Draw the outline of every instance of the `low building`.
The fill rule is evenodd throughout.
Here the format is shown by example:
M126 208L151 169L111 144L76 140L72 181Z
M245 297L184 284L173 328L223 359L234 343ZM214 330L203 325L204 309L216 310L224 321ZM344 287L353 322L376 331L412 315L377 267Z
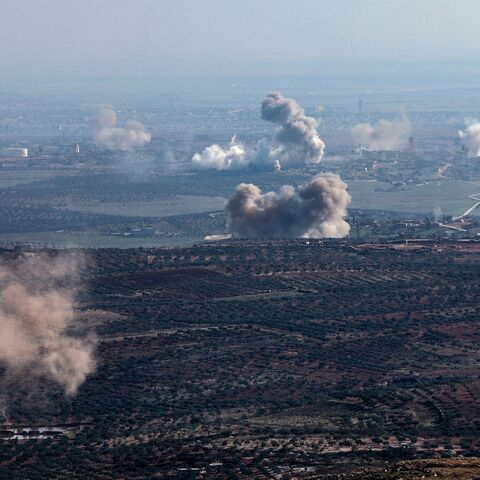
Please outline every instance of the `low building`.
M19 147L4 147L0 149L0 153L2 157L11 158L28 158L28 150L27 148Z

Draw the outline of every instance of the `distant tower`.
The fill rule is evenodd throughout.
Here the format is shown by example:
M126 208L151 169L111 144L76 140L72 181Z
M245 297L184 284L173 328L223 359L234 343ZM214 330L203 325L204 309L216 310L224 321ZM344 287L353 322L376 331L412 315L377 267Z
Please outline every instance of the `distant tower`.
M415 141L413 136L410 136L409 139L409 143L408 148L409 152L413 153L415 145Z
M360 122L363 121L363 101L364 100L360 99L358 101L358 118Z

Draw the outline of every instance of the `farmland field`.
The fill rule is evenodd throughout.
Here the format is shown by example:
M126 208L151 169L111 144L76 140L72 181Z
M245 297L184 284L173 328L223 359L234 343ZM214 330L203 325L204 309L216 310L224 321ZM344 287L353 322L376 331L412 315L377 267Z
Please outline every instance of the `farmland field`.
M12 187L18 185L22 184L26 184L37 181L47 179L53 177L59 173L54 170L44 170L14 171L2 170L0 177L0 188Z
M195 237L166 237L158 236L142 238L124 237L110 235L106 235L95 232L65 232L46 231L42 232L14 233L0 233L0 242L29 244L34 245L49 246L57 248L131 248L165 246L185 246L190 245L202 239Z
M405 190L397 191L381 191L387 189L389 185L375 181L349 181L348 186L352 199L351 208L386 210L405 212L413 212L429 214L439 211L445 214L460 215L476 202L466 197L480 192L480 184L465 181L445 180L437 180L422 184L405 187Z
M168 215L176 215L208 212L222 210L226 199L221 197L213 196L177 195L179 196L170 196L164 199L145 201L111 202L70 202L65 206L69 210L91 213L96 213L112 215L152 217L162 217Z
M79 302L75 327L94 326L98 341L97 370L84 382L76 398L65 398L59 388L47 381L31 387L28 396L24 378L8 390L8 421L21 425L69 425L70 433L53 439L19 442L0 440L0 479L87 479L90 472L105 480L121 478L158 478L183 478L180 473L205 469L208 479L268 480L272 478L330 480L388 480L434 478L474 479L479 467L478 459L447 459L480 456L479 289L480 242L419 242L380 244L294 240L231 242L185 248L115 249L87 251L90 260L83 275L89 287ZM2 261L19 262L21 253L2 251Z

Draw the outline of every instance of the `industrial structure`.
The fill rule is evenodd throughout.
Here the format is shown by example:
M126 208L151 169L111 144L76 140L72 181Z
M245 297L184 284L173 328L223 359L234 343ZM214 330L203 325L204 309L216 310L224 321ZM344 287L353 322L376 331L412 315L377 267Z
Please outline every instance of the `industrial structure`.
M413 136L410 136L409 138L408 151L412 153L414 152L415 144L415 140Z

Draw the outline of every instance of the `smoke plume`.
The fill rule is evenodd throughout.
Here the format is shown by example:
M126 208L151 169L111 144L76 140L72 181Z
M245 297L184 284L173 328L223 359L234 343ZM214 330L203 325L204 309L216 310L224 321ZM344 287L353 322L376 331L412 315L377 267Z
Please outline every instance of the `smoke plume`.
M86 378L95 368L94 351L96 342L90 337L71 336L69 329L73 326L74 314L74 297L78 281L79 259L65 256L54 258L43 256L30 256L17 259L14 267L4 264L0 264L0 330L0 366L4 367L4 377L25 378L32 376L40 378L49 378L62 386L67 396L73 396Z
M135 120L129 120L125 123L125 127L116 127L117 118L115 113L110 109L104 109L91 120L94 130L93 135L96 144L106 149L126 151L143 146L151 141L151 135L145 131L144 126L139 122Z
M368 123L362 123L358 124L352 128L352 135L355 143L366 149L374 151L383 150L394 150L406 143L407 139L411 132L411 126L409 121L404 115L400 119L393 121L382 119L375 125Z
M324 153L325 145L316 131L317 123L314 118L306 116L303 109L297 104L295 100L286 98L280 93L270 93L262 103L261 115L263 119L278 125L274 135L274 140L278 145L276 154L281 158L278 159L295 163L299 162L313 164L319 163Z
M292 99L286 98L280 93L272 93L267 95L261 106L261 118L278 126L270 139L265 138L259 141L254 149L248 150L241 144L236 142L235 136L227 149L217 145L208 146L202 153L196 153L192 158L193 165L198 168L214 168L218 170L237 169L248 167L265 168L280 170L283 165L306 164L314 164L319 163L324 153L325 145L316 131L317 123L314 118L306 116L304 110Z
M199 168L222 170L243 168L250 162L247 158L244 146L241 144L236 142L236 138L234 135L227 149L225 149L218 145L214 144L204 149L203 154L196 153L192 158L193 165Z
M283 185L278 192L270 192L263 194L256 185L243 183L237 186L233 194L227 202L225 208L229 221L229 229L234 237L315 238L321 238L326 237L339 238L346 236L349 231L349 225L344 219L347 207L351 199L347 190L347 186L338 175L331 173L316 175L311 181L297 190L293 186Z
M462 144L468 148L468 153L469 157L480 157L480 122L475 118L467 118L465 120L466 128L458 132L458 134L462 142Z

